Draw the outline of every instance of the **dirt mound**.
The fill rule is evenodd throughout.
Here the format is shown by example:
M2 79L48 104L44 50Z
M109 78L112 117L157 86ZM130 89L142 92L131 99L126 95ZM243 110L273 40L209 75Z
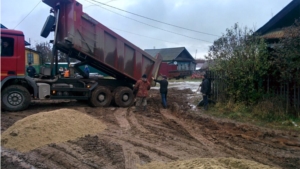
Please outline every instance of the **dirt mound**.
M102 122L88 115L75 110L69 109L59 109L53 111L45 112L41 112L37 114L31 115L23 119L18 121L4 132L2 133L2 137L1 142L4 147L12 149L16 149L22 152L29 151L38 147L52 143L59 143L78 138L84 136L88 134L95 134L103 131L106 127Z
M252 161L242 159L228 158L196 158L198 159L194 159L182 161L178 161L167 163L156 162L152 162L146 165L142 166L138 166L139 169L174 169L201 169L199 168L222 169L228 168L235 169L275 169L275 167L271 167Z

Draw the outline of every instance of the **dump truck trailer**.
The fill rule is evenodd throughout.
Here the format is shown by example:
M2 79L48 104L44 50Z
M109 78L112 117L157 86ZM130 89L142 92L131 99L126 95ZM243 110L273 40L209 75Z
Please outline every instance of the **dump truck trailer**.
M148 75L148 80L152 81L151 77L157 77L160 64L162 60L161 56L152 57L141 49L119 35L94 19L84 12L81 4L75 0L43 0L44 3L50 6L50 13L41 31L41 36L45 38L49 36L50 32L54 32L52 54L51 67L41 67L39 76L32 78L26 76L25 69L25 58L24 37L23 32L14 30L1 30L1 40L9 40L13 45L13 54L10 56L1 56L1 108L10 111L17 111L25 109L28 107L32 99L40 100L67 99L86 100L91 106L98 107L110 106L113 101L117 106L126 107L133 105L134 100L133 87L136 82L144 74ZM70 77L60 77L58 71L58 50L64 53L69 57L81 61L70 68ZM84 73L79 67L83 65L88 65L101 71L113 78L108 79L102 78L84 78ZM80 78L74 76L75 72L81 74ZM53 74L52 68L56 70Z

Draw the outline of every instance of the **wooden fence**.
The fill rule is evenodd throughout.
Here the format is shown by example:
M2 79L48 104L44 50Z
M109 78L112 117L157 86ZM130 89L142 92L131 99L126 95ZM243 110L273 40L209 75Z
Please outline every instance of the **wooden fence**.
M264 89L266 95L271 95L275 97L281 98L282 102L282 103L285 107L286 111L289 112L293 110L297 113L298 117L300 117L300 84L296 84L295 82L291 83L279 83L274 80L270 78L268 78L263 85ZM227 97L226 93L227 85L225 81L226 77L224 72L206 71L206 73L211 82L211 99L215 101L223 101L227 99L226 97Z

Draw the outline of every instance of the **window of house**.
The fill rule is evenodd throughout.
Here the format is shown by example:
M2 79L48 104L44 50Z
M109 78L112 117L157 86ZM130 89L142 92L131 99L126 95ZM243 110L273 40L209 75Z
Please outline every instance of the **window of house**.
M14 52L14 40L13 38L1 37L1 58L2 56L6 57L9 56L13 56Z
M182 70L182 64L178 64L177 68L178 70Z
M33 53L27 53L27 59L28 63L34 63L34 60Z

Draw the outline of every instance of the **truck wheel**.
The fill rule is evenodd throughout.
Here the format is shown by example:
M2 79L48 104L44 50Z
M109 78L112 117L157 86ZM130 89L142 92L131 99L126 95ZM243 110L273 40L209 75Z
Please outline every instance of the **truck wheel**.
M27 89L21 86L17 85L13 85L6 88L2 91L1 98L1 103L2 107L4 110L13 111L20 111L26 109L29 105L31 101L31 96Z
M50 33L52 29L54 24L55 24L55 17L51 15L49 15L43 27L40 35L45 38L47 38Z
M128 107L133 105L134 101L134 96L133 92L130 88L126 87L117 87L119 88L115 89L114 94L114 100L117 105L121 107Z
M89 98L89 103L94 107L106 107L110 105L112 99L112 95L109 89L105 87L101 86L98 87L93 91L90 100Z

